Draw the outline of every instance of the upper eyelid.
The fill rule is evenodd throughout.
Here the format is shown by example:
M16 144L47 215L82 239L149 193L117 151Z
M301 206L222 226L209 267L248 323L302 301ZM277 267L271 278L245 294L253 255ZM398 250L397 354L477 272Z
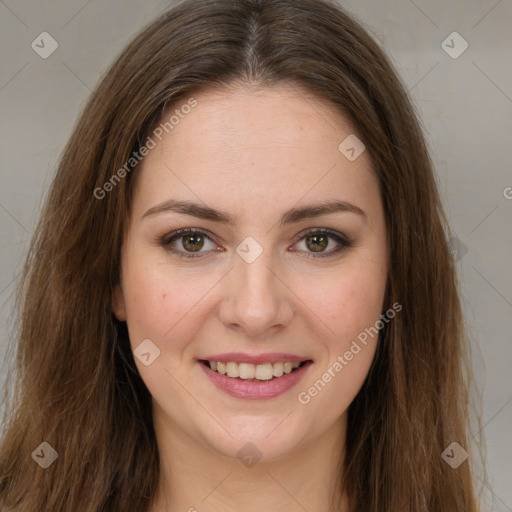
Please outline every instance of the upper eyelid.
M211 242L217 243L217 238L212 235L207 231L199 228L184 228L182 229L176 230L172 232L161 237L161 240L166 243L170 243L174 239L178 240L182 237L187 235L194 234L198 233L203 235L208 238Z

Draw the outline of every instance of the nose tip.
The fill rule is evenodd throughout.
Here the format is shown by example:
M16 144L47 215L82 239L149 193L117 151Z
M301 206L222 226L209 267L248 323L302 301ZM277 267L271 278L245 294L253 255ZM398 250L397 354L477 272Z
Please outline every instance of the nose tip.
M221 319L226 326L243 330L249 337L260 337L270 329L281 328L289 323L293 315L293 311L286 288L283 284L272 264L271 255L262 251L259 256L254 258L250 264L242 256L235 264L234 271L229 280L229 289L228 296L223 302L220 311ZM254 247L248 242L249 253L254 254Z

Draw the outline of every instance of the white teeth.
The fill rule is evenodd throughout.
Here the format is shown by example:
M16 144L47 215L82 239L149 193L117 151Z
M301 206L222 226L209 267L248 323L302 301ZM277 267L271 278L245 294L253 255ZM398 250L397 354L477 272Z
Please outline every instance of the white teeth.
M245 363L239 363L238 367L239 377L242 379L250 379L255 378L256 372L255 366L253 364Z
M300 366L300 362L277 362L273 364L269 363L258 364L229 362L208 361L211 369L223 375L233 378L240 378L246 380L250 379L265 380L270 380L274 377L278 378L289 373Z
M273 365L269 363L264 363L266 364L258 364L256 367L256 373L255 378L259 380L268 380L272 379L273 375Z
M238 363L234 362L230 362L226 363L226 371L228 376L231 377L237 377L239 376L238 367Z
M283 369L284 363L280 362L276 363L274 363L273 368L273 373L274 377L280 377L284 374Z

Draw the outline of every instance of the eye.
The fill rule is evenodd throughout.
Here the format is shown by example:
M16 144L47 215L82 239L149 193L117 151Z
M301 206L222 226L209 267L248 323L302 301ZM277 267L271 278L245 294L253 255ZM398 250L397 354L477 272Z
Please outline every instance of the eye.
M342 252L352 245L351 241L344 235L330 230L319 228L313 228L304 233L299 234L300 240L298 241L304 244L307 259L308 258L319 258L333 256ZM325 249L331 245L330 240L335 240L335 248L328 251Z
M181 257L188 258L195 258L202 257L200 253L209 251L201 251L205 245L205 241L209 241L213 245L213 249L209 250L216 250L212 240L206 233L198 229L186 228L171 233L160 240L160 245L164 246L166 250ZM178 250L173 246L176 241L180 242L179 244L185 250ZM197 255L193 253L199 253Z
M213 251L218 252L222 250L216 245L208 234L200 229L188 228L178 230L167 235L158 241L160 245L170 252L184 258L198 258L205 257L200 254ZM306 258L319 258L332 256L342 252L347 248L351 246L351 241L344 235L330 230L319 228L315 228L299 234L299 242L303 242L305 247L301 252L307 252ZM206 242L212 243L212 247L203 251ZM333 239L335 248L328 251L325 250L331 245ZM176 248L177 241L181 247ZM297 249L292 249L292 252L298 252Z

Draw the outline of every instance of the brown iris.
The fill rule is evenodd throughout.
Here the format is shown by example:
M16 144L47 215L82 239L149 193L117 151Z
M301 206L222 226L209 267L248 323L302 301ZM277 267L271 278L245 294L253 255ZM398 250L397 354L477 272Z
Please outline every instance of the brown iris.
M317 234L309 236L305 237L306 245L314 252L320 252L326 248L328 244L328 236L321 234ZM311 241L311 246L310 244Z
M192 252L196 252L200 250L204 244L204 240L203 235L199 234L189 234L191 235L186 235L182 237L183 241L183 245L185 249ZM190 243L186 242L191 239Z

